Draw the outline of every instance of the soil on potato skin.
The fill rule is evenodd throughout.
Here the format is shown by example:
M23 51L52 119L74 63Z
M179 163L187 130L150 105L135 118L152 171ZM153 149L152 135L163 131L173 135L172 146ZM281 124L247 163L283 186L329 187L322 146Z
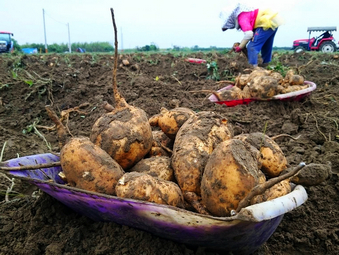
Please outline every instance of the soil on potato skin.
M312 163L332 164L332 174L328 180L317 186L306 188L309 197L305 204L286 214L274 234L255 254L337 254L339 247L339 183L338 179L339 163L338 123L339 75L338 68L339 60L335 54L274 54L275 60L288 67L297 69L306 79L317 84L317 89L308 97L299 102L253 102L247 105L228 107L209 102L207 93L199 90L216 90L226 85L207 78L210 74L205 64L193 64L184 61L185 57L203 58L216 61L222 80L228 80L249 68L245 57L235 54L210 53L206 54L199 53L186 56L174 56L170 54L136 54L128 55L120 54L119 65L124 58L129 60L130 66L119 66L117 74L117 78L119 90L129 104L142 108L149 117L160 112L160 107L173 108L178 101L180 106L189 108L195 111L209 110L224 115L233 125L235 134L265 131L267 135L289 134L300 139L295 140L285 136L276 140L286 156L291 167L301 162ZM50 105L58 112L88 103L76 111L70 113L67 125L73 136L89 136L92 125L105 111L102 107L104 100L113 105L112 86L112 75L113 55L80 54L60 55L49 54L47 55L26 55L14 57L0 56L0 144L3 149L3 161L20 156L44 153L49 151L44 140L34 132L22 133L35 122L39 125L49 127L54 126L46 113L45 106ZM11 202L5 203L5 193L11 182L1 174L0 179L0 254L219 254L200 247L192 247L155 236L150 233L113 223L95 222L73 211L37 188L15 179L14 191L26 196L20 198L9 196ZM54 153L59 151L56 131L43 128L38 125L37 129L50 144Z

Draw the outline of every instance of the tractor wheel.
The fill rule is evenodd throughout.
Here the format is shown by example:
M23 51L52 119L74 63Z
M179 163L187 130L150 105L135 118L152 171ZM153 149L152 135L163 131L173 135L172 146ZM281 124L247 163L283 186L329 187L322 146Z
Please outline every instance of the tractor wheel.
M323 42L320 47L319 49L320 51L325 53L334 52L336 51L336 47L335 43L334 43L331 41L325 41L327 42Z
M297 46L294 50L295 53L301 53L307 50L302 46Z

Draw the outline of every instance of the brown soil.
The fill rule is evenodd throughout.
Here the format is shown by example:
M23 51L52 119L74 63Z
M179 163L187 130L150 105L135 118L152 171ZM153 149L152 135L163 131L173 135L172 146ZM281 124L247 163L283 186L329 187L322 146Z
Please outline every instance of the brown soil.
M276 231L255 254L337 254L339 247L339 183L338 179L339 167L338 120L339 112L338 102L339 96L339 59L333 54L286 54L274 55L275 60L287 67L296 68L309 81L315 82L318 87L310 96L299 102L253 102L248 105L229 107L210 103L205 92L191 92L203 90L217 90L225 85L206 78L209 74L206 65L193 64L184 61L185 56L162 55L158 54L148 55L137 54L131 55L120 55L119 63L125 58L129 60L130 65L118 69L117 77L119 89L128 103L144 109L149 117L160 112L160 107L173 108L176 101L183 107L187 107L195 111L211 110L224 115L232 122L236 134L265 131L267 135L272 136L285 133L300 138L296 141L286 136L276 139L285 154L290 165L294 166L301 162L312 163L333 164L331 178L317 186L306 187L309 198L306 203L291 212L287 213ZM51 105L57 112L88 103L77 112L71 112L67 125L73 136L88 136L94 121L106 111L102 107L104 100L113 105L112 86L112 69L113 59L111 55L67 54L65 55L27 55L12 57L0 56L0 146L7 142L3 152L3 161L20 156L44 153L49 151L44 140L33 131L24 133L23 130L30 131L29 126L36 122L38 130L51 145L54 152L59 152L56 131L46 129L40 126L53 126L45 110L45 105ZM95 222L74 212L48 195L19 180L15 180L14 191L22 195L10 196L10 203L5 203L5 193L11 182L2 175L0 179L0 254L218 254L206 250L202 247L192 247L157 237L149 233L113 223ZM249 67L244 56L233 54L193 54L189 56L217 61L222 80L228 80Z

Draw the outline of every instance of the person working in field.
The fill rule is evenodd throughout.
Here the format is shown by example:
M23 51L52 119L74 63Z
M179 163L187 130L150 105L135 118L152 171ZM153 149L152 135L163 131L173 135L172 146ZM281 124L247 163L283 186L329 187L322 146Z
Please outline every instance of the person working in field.
M234 46L234 51L241 52L247 45L248 59L250 65L257 66L258 64L258 55L260 51L263 61L262 66L266 66L272 59L272 51L274 38L278 28L282 23L282 21L278 14L268 9L264 10L252 8L242 4L237 4L235 8L232 10L231 14L227 15L227 19L222 27L222 31L225 31L229 29L235 29L244 31L244 36L239 46Z

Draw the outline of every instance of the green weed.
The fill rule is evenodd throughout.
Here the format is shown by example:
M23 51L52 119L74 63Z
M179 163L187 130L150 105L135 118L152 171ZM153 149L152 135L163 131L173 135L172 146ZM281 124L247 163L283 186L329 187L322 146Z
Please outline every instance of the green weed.
M39 123L39 119L37 119L33 122L34 123L29 125L24 129L23 129L22 133L25 134L32 133L32 132L39 136L45 143L48 149L51 150L51 145L46 139L43 135L44 134L41 134L37 128L37 124Z
M272 63L269 65L267 67L268 70L272 70L279 73L280 73L284 78L286 74L289 69L286 65L285 67L281 62L275 62L277 63Z
M208 74L207 79L209 79L216 80L216 81L220 80L220 77L217 63L214 61L211 62L206 64L208 65L206 65L208 70L209 76Z
M32 80L25 80L24 82L30 86L28 87L32 87L34 83L33 82Z
M0 82L0 90L5 88L9 88L9 84L1 84Z

